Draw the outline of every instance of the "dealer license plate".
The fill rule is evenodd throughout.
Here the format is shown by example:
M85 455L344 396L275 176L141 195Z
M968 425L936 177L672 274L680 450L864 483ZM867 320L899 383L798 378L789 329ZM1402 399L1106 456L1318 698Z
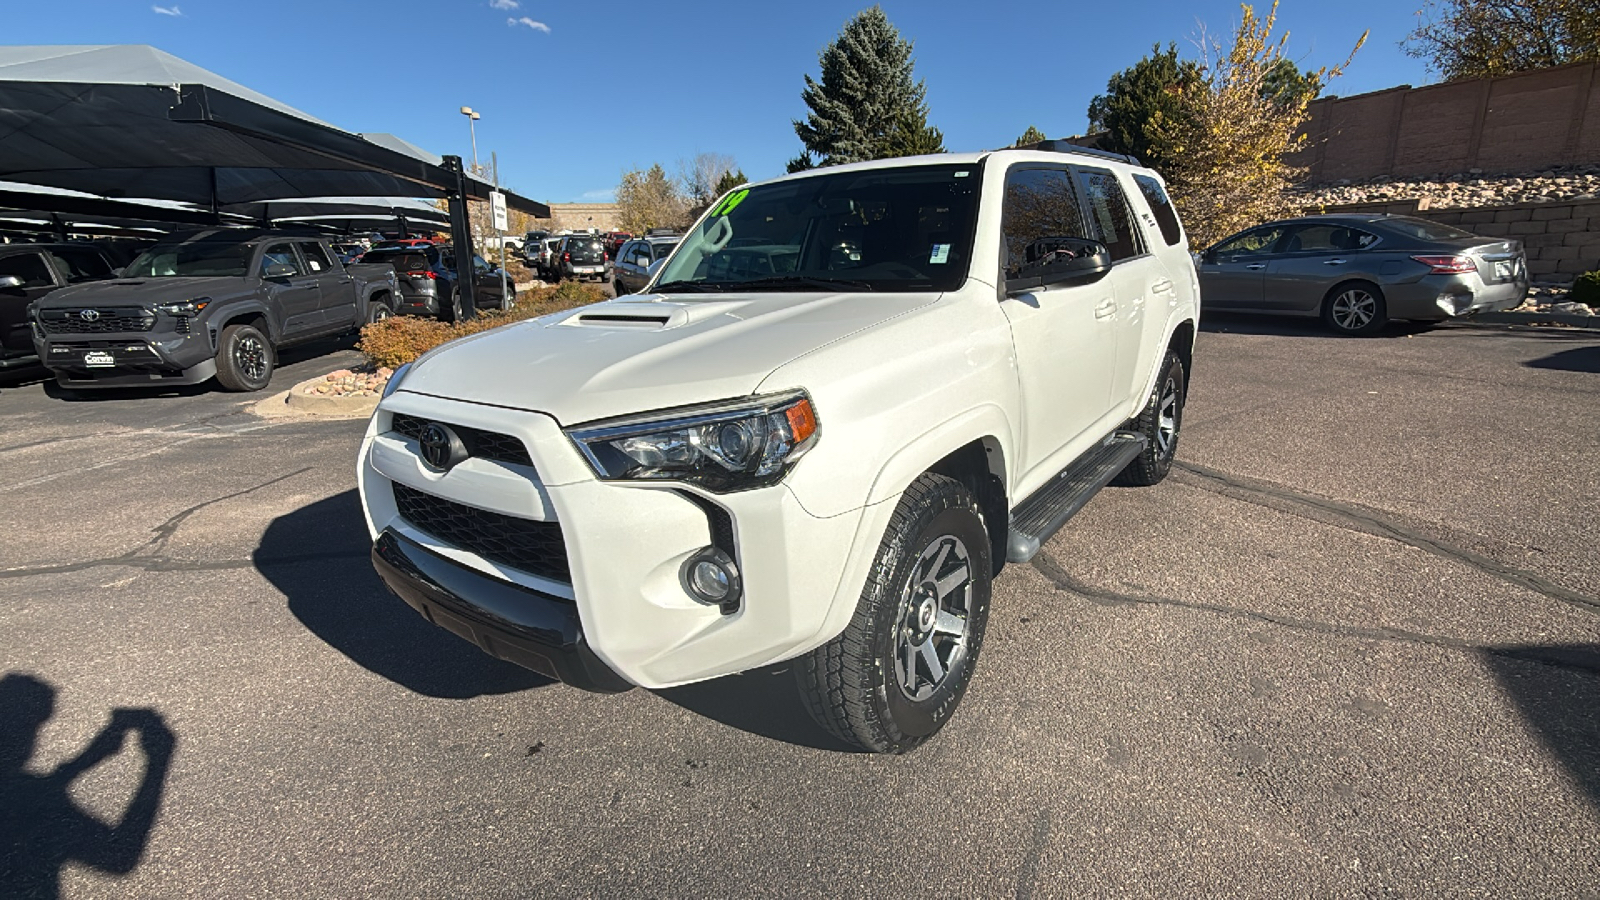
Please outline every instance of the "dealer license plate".
M1494 264L1494 274L1497 279L1509 279L1513 277L1515 270L1515 263L1512 261L1496 261Z
M83 358L84 365L88 367L113 367L117 363L112 353L101 351L86 352Z

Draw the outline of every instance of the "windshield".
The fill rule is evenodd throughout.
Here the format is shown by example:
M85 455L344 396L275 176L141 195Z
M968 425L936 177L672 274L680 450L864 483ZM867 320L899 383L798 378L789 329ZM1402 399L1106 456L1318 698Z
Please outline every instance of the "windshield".
M138 256L125 270L122 277L160 277L181 276L241 277L246 274L254 245L226 242L202 241L177 244L158 244Z
M968 163L894 168L827 174L737 190L714 206L663 269L654 287L665 290L721 289L762 280L770 287L793 286L798 289L826 289L829 281L860 290L909 291L950 291L963 284L971 257L981 166Z

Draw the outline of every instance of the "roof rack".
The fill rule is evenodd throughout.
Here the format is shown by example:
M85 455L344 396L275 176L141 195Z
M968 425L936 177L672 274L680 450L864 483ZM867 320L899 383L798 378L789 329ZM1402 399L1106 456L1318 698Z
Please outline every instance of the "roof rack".
M1045 140L1018 149L1030 149L1048 152L1071 153L1096 157L1129 163L1137 166L1142 165L1137 158L1130 154L1126 154L1073 144L1064 140Z

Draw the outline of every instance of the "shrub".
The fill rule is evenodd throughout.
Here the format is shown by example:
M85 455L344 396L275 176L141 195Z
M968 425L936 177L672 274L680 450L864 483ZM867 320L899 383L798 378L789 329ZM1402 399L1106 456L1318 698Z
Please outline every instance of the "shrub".
M602 301L606 296L599 287L568 281L556 288L536 288L519 294L517 303L509 310L480 311L476 318L455 324L408 316L397 316L363 327L356 349L363 353L372 366L394 368L414 360L424 353L451 340L511 323Z
M1600 307L1600 269L1581 274L1576 278L1570 291L1568 299L1592 307Z

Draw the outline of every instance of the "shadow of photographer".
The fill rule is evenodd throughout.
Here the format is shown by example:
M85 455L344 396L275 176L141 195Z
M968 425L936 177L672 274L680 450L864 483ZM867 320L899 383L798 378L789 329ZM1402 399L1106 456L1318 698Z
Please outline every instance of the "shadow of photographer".
M253 557L254 566L287 598L288 608L312 633L362 667L416 693L439 698L464 699L482 695L516 692L554 683L548 678L488 655L473 644L429 623L383 586L370 561L371 546L356 490L352 489L308 505L277 518L268 526Z
M56 689L32 675L8 673L0 683L0 769L0 863L0 897L52 898L59 896L60 872L69 861L109 874L129 874L139 863L158 813L176 739L159 714L150 709L114 709L109 722L78 755L43 775L25 769L36 748L39 733L54 713ZM127 735L135 734L146 759L143 777L118 821L110 824L79 808L69 796L69 786L79 777L122 751Z

